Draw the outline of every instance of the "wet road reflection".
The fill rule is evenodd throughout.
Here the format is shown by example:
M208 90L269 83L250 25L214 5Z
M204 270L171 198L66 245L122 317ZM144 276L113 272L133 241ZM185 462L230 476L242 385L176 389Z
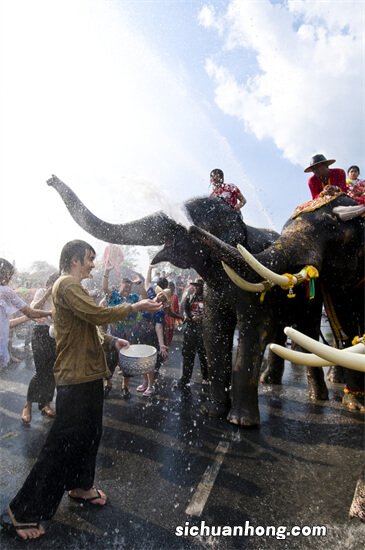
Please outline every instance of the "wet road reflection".
M131 379L132 399L123 401L119 393L120 378L115 373L113 389L105 403L104 418L104 433L97 461L97 483L109 495L110 503L105 509L91 509L71 501L65 496L53 522L48 523L46 536L35 543L39 549L59 548L82 549L95 545L99 549L217 548L288 548L292 549L323 548L363 548L365 526L356 520L348 520L347 515L363 460L364 432L362 415L341 409L340 387L330 385L330 401L312 403L307 399L305 371L299 367L286 366L283 386L260 386L261 428L254 430L242 430L222 420L209 419L201 415L199 407L207 396L198 379L200 369L196 367L191 391L182 393L173 383L180 375L180 343L178 334L169 361L162 369L158 393L147 399L135 392L140 379ZM0 392L1 505L2 509L21 483L38 453L52 420L40 416L35 405L31 428L20 425L20 414L33 370L29 359L0 372ZM245 526L247 521L252 527L283 526L327 526L326 537L287 536L283 540L273 536L259 536L260 531L252 536L214 536L200 529L205 526ZM21 548L25 545L0 534L0 544L3 549ZM197 526L199 534L184 536L184 530Z

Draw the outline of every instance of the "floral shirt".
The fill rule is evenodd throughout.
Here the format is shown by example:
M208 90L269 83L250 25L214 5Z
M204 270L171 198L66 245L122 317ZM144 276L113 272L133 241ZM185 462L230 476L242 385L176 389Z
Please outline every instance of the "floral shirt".
M347 179L346 181L347 189L347 194L361 205L365 205L365 180L355 179L357 180L351 180Z
M239 197L241 193L238 187L233 184L223 183L217 188L214 188L210 196L213 197L220 197L226 201L232 208L236 208L235 207L239 201Z

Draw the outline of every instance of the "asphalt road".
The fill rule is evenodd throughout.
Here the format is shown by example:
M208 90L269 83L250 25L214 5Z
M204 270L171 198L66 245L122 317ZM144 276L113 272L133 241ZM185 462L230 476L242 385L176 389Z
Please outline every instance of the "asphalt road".
M181 371L181 334L177 334L167 363L162 369L158 393L152 398L141 397L135 390L141 379L131 379L132 399L123 401L119 393L120 377L115 373L113 390L105 402L104 431L97 462L96 484L109 495L109 503L104 509L74 503L65 496L53 521L46 523L46 536L27 545L35 548L79 550L89 548L108 549L177 549L210 548L222 550L234 548L265 549L362 549L365 545L365 526L357 520L348 520L348 513L357 479L363 463L364 433L363 416L343 410L340 402L341 386L330 386L330 401L313 403L308 401L304 369L287 365L283 386L261 386L260 393L261 428L252 430L240 429L223 420L208 419L200 414L199 405L205 398L204 389L199 382L199 368L196 364L191 392L184 394L172 388ZM26 427L20 423L20 415L33 369L31 352L18 349L23 361L0 372L0 396L1 510L5 507L24 479L40 449L52 420L41 416L34 404L32 426ZM0 545L3 550L24 548L25 543L0 533ZM326 535L308 536L314 526L325 526Z

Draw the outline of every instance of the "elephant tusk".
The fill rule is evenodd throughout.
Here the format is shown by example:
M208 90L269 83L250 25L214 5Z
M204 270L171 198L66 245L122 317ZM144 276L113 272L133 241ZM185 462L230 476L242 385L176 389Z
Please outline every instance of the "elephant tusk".
M279 275L272 271L268 268L263 265L245 248L241 245L237 243L237 248L244 259L251 268L257 273L265 279L267 279L270 283L279 285L280 286L284 286L289 285L290 281L288 277L283 275ZM296 277L294 277L294 284L298 283Z
M307 353L295 351L273 343L274 344L270 344L270 350L280 357L293 363L305 366L316 367L323 367L332 365L333 364L314 354Z
M361 372L365 372L365 357L361 354L348 352L350 351L339 350L321 343L313 339L290 327L285 327L284 332L288 336L295 342L304 348L328 361L332 364L341 366Z
M226 273L235 285L244 290L250 292L261 292L265 291L265 287L264 283L251 283L242 278L231 268L226 264L222 261L222 265Z
M270 350L282 358L296 364L312 367L324 367L333 365L335 363L327 361L323 359L317 355L310 353L305 353L292 350L274 343L270 345ZM344 351L351 353L365 353L365 346L362 344L357 344L357 345L347 348Z

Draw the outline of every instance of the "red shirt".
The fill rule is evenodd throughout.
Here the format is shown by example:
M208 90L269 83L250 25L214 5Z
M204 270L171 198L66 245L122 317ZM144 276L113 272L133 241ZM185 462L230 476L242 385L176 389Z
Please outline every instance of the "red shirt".
M234 208L237 204L239 200L241 193L238 187L233 184L222 183L218 188L214 188L210 196L212 197L215 196L223 198L230 206Z
M319 177L314 174L309 178L308 183L313 199L317 197L323 190L323 188L327 185L337 186L342 192L347 193L346 179L346 175L344 170L339 168L329 169L328 178L325 184Z

